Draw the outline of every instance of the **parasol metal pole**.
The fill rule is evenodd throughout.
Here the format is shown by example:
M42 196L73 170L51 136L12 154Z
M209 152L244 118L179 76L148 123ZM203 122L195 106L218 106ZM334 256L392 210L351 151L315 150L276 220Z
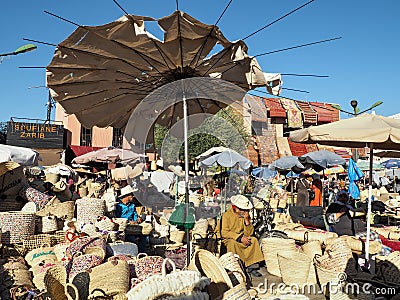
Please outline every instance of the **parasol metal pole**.
M369 268L369 253L370 239L370 235L371 227L370 229L371 219L371 212L372 192L372 178L373 158L373 143L370 143L370 155L369 160L370 158L369 165L369 180L368 199L367 220L367 227L365 253L366 267Z
M294 190L293 181L293 177L290 178L291 186L291 203L294 207L294 196L293 194ZM293 175L293 174L294 173L290 174Z
M188 218L189 214L189 172L188 149L188 122L187 103L185 95L183 95L183 99L184 129L184 144L185 166L185 195L186 219ZM186 233L187 253L187 266L189 265L191 257L190 242L190 233L189 228L185 228Z

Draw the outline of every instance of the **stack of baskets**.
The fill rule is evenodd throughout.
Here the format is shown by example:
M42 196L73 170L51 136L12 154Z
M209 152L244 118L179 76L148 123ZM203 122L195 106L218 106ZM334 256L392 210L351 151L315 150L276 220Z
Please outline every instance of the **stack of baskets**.
M295 244L295 240L291 239L284 239L272 237L263 239L261 243L261 247L264 257L266 264L267 271L271 274L275 276L281 277L281 273L279 268L278 257L278 253L281 255L289 256L295 255L298 251Z

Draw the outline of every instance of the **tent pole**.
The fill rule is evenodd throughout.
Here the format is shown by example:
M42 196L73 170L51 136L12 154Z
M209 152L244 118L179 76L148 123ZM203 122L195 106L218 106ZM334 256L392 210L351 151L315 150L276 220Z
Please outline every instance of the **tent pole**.
M185 192L186 216L186 220L188 219L189 213L189 183L188 185L189 179L189 171L188 150L188 126L187 103L185 95L183 95L183 99L184 127L184 144L185 166ZM186 233L187 253L187 266L189 265L191 256L190 245L190 233L189 228L185 228Z
M373 158L373 143L370 143L370 155L369 160L370 158L369 165L369 183L368 200L367 221L367 228L365 252L366 267L370 268L369 267L369 253L370 239L370 235L371 227L370 229L371 219L371 212L372 192L372 178Z

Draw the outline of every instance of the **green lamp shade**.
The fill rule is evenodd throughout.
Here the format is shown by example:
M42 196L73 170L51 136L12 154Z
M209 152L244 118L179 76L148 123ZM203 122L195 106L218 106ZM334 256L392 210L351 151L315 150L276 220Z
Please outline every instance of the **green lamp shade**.
M27 44L25 45L20 47L14 51L14 54L16 54L28 52L36 49L37 47L33 44Z

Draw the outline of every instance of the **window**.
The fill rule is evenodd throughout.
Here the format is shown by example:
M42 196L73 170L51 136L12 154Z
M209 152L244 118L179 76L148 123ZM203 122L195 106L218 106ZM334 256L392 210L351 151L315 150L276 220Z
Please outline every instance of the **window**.
M119 128L113 128L113 133L112 146L116 147L117 148L122 148L123 138L123 133L121 129Z
M81 146L92 146L92 128L86 128L82 126L81 128L80 143Z

